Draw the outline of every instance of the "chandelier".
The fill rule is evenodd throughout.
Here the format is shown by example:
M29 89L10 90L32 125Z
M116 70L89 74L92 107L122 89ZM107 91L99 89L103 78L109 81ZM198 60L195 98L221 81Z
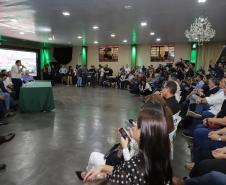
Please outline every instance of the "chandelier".
M209 22L207 16L206 18L202 17L198 17L200 18L196 18L194 23L190 26L190 30L186 30L185 33L186 38L188 38L189 42L196 42L199 44L197 45L202 45L206 42L208 42L215 36L216 32L212 27L212 24Z

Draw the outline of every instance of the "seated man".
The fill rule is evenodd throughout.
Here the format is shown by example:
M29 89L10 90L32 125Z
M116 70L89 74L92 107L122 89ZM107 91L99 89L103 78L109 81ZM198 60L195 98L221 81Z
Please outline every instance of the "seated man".
M144 96L150 95L152 93L152 89L149 83L145 81L147 80L146 79L142 79L141 82L139 89L140 89L140 94Z
M177 84L173 81L168 81L163 85L163 89L162 90L161 95L165 100L167 104L173 113L173 115L179 112L180 109L179 104L175 97L175 93L177 92Z
M26 70L25 73L26 74L22 76L22 79L23 83L26 83L34 81L34 80L33 76L30 75L28 70Z
M184 118L187 112L187 110L192 108L193 103L196 103L196 99L197 99L201 90L201 89L205 88L205 83L203 79L204 78L202 74L197 74L196 79L195 77L195 82L192 82L192 79L190 77L186 77L184 81L183 80L181 84L182 88L182 91L181 96L182 94L181 105L181 116ZM191 84L196 84L195 86Z
M222 90L224 87L226 82L226 78L224 78L220 81L220 85L218 86L222 89L219 89L216 93L212 94L208 97L202 98L198 98L197 102L198 104L196 107L196 108L195 112L189 111L187 115L195 118L203 118L212 117L216 116L219 111L220 111L223 101L226 97L223 90Z
M194 139L193 142L193 161L195 162L199 162L199 156L201 152L206 151L214 150L218 148L226 147L226 100L224 100L221 110L218 114L216 118L208 118L203 120L203 125L201 124L197 124L193 132ZM215 131L216 130L217 126L224 127L223 129ZM225 81L224 92L226 96L226 83ZM212 132L210 131L214 131L215 132Z
M173 179L173 184L176 185L225 185L226 179L226 175L223 173L218 172L214 171L211 172L201 176L189 179L184 180L176 178Z
M203 88L203 87L205 83L203 80L204 77L203 74L198 73L195 79L197 83L196 84L193 89L190 95L194 94L194 92L195 94L197 90Z
M6 90L10 93L12 93L14 91L14 87L11 79L7 74L3 74L2 77L3 83Z
M195 163L194 167L191 163L191 168L190 177L195 177L203 175L212 171L216 171L224 173L226 173L226 147L221 147L223 148L214 149L216 150L202 152L199 156L199 162ZM210 135L213 135L215 133L210 133ZM187 168L188 167L189 169L189 164L188 166L184 166ZM220 137L222 136L217 136Z
M191 95L189 99L190 101L190 105L194 104L196 106L197 101L199 98L203 98L208 97L216 93L220 90L219 84L219 80L215 78L211 78L207 80L206 83L203 87L203 88L197 90L195 94Z

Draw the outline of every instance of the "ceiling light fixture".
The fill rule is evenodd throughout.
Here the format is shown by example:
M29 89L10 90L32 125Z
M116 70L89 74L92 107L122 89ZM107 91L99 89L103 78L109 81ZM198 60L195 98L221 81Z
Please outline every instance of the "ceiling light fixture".
M51 32L53 30L51 28L45 27L41 27L37 29L38 31L43 32Z
M124 8L127 9L132 9L132 6L130 5L125 5Z
M128 42L125 38L125 40L123 40L123 43L127 43Z
M157 38L156 41L159 42L161 41L161 38Z
M70 12L66 11L64 11L63 10L62 15L66 16L70 16Z
M82 36L78 35L80 36L77 36L78 39L82 39Z
M117 36L114 34L109 35L113 38Z
M205 0L198 0L198 3L205 3L207 1Z
M98 30L100 28L96 25L94 26L93 27L94 30Z
M94 44L98 44L99 42L98 41L94 41Z
M150 33L151 37L152 36L156 34L153 32Z
M146 27L147 26L147 22L142 22L139 24L143 27Z
M15 23L18 22L16 19L10 19L10 21Z
M22 32L19 32L20 35L24 35L26 33Z
M206 18L202 17L198 17L200 18L196 18L194 23L190 26L190 29L186 30L185 33L186 38L190 41L188 42L197 42L199 46L200 45L203 45L205 43L210 42L211 39L215 37L216 33L216 31L212 28L212 24L209 22L207 16Z
M49 37L48 40L51 41L53 40L52 37Z

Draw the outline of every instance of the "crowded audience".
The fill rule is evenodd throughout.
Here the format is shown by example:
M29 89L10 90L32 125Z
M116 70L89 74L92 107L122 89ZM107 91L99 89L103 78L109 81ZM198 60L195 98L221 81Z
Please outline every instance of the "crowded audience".
M128 91L128 95L140 98L144 103L140 110L139 116L135 119L128 119L131 124L129 129L120 128L118 134L120 142L112 147L107 154L96 152L91 153L87 166L75 172L79 179L85 181L103 180L118 184L140 184L165 185L172 184L199 185L211 183L211 185L222 185L221 181L225 180L226 168L226 84L225 65L218 61L215 66L210 66L208 71L204 71L203 69L195 70L195 65L181 60L173 64L159 65L156 69L152 66L147 67L143 66L132 68L128 65L120 67L119 72L114 73L111 67L107 65L96 68L95 66L88 67L79 65L66 67L62 65L58 68L53 64L44 66L42 73L43 79L51 81L52 85L59 84L70 86L77 88L86 87L115 88ZM0 76L0 113L1 125L7 124L7 117L13 116L16 109L21 86L34 80L33 78L18 59L10 71L2 70ZM188 147L191 152L191 162L185 163L185 168L190 171L188 179L173 178L173 171L171 165L171 161L173 153L172 145L177 129L182 129L182 135L188 138ZM10 133L0 137L0 144L7 142L14 138L15 133ZM7 165L1 164L0 170L5 169ZM181 119L180 123L176 123L179 117ZM210 181L211 178L215 178L215 181ZM121 156L117 155L120 150Z

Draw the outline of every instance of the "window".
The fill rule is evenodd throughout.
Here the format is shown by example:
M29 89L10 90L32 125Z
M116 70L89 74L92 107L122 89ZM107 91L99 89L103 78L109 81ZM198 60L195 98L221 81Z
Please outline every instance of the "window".
M175 53L175 48L174 46L164 45L159 46L155 45L151 46L151 61L168 62L172 62L174 61Z

